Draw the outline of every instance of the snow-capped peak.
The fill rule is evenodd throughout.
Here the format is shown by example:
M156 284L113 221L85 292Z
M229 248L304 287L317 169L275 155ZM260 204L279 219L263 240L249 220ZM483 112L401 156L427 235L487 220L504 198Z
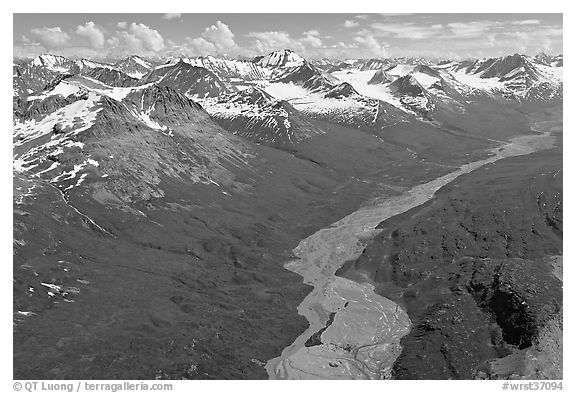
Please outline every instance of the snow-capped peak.
M298 66L304 63L305 59L303 57L289 49L285 49L283 50L275 51L261 58L256 61L257 64L263 67L293 67Z
M132 56L129 58L136 63L146 68L151 68L151 64L140 57L136 55Z
M352 97L359 96L359 93L355 90L351 84L347 82L344 82L331 89L325 94L325 98L333 98Z
M69 71L70 67L73 63L65 57L49 54L41 54L32 60L31 65L39 67L45 67L53 71L60 72L65 72Z
M149 62L143 59L137 55L132 55L123 60L120 61L115 64L115 67L125 73L132 77L140 79L151 70L153 65Z

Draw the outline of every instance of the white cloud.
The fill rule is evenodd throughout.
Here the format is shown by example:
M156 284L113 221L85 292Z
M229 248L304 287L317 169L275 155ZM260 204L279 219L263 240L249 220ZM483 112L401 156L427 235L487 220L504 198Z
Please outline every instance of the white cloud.
M99 48L103 48L105 40L104 36L104 32L100 29L92 21L88 21L84 26L78 25L76 29L75 33L81 36L87 37L90 43L91 47L96 49Z
M563 38L563 31L562 27L550 27L545 29L537 31L537 34L544 36L559 38Z
M416 40L434 37L440 34L443 27L440 23L432 26L420 25L412 23L373 23L370 27L374 30L374 34L381 36L388 36L392 37Z
M116 37L113 38L107 41L111 46L116 47L122 52L138 53L144 50L142 43L142 41L126 31L121 31L116 33Z
M277 31L270 31L268 32L252 32L247 35L248 37L255 38L254 46L259 53L265 54L276 50L287 49L291 48L295 50L299 50L296 48L294 48L294 43L290 36L287 32Z
M318 30L308 30L303 33L303 35L307 36L308 35L315 36L319 36L320 34Z
M30 30L30 34L36 38L38 42L48 49L54 49L63 47L67 45L70 40L70 36L59 27L54 27L50 28L46 27L40 28L34 28Z
M234 39L234 34L226 24L218 20L215 24L205 28L200 37L192 38L188 37L184 49L194 55L232 55L246 52L243 49L238 47Z
M511 24L516 25L536 25L541 23L540 20L534 19L528 19L530 20L525 20L515 21L511 22Z
M216 24L206 28L202 34L202 37L209 42L213 43L218 49L224 51L232 48L236 46L234 39L234 35L227 24L217 20Z
M213 55L217 54L217 50L216 46L212 43L201 37L191 39L190 37L188 40L189 45L191 48L191 53L195 55Z
M29 44L23 44L15 45L13 49L14 57L20 57L31 58L43 53L48 52L52 54L59 55L69 58L74 58L83 57L88 59L92 58L96 59L101 58L103 54L101 49L94 49L83 46L73 46L69 45L61 48L52 48L48 49L39 43L33 43Z
M350 27L346 38L325 35L331 31L313 29L291 34L285 31L252 31L239 39L227 24L219 20L202 30L196 37L167 41L159 31L142 23L119 22L109 30L91 21L77 25L64 32L61 27L43 27L21 32L27 34L14 40L14 54L20 54L49 52L75 56L122 56L132 53L138 53L146 56L167 55L204 55L249 57L289 48L310 59L325 57L379 57L408 55L441 56L448 54L453 57L482 52L482 56L495 56L499 53L525 52L529 54L544 49L557 52L562 50L562 23L552 25L536 17L532 19L484 20L448 23L443 21L427 19L420 22L395 18L375 18L373 14L366 19L363 15L350 17L345 23ZM176 21L182 18L166 14L161 18Z
M343 25L347 28L351 28L359 26L359 23L355 21L350 20L346 20Z
M386 47L386 45L382 45L374 36L370 35L364 35L360 36L356 36L353 41L358 44L359 49L361 49L361 53L371 56L382 57L386 57L388 54Z
M489 31L493 28L500 25L500 22L490 21L473 21L471 22L460 22L448 23L447 26L451 32L460 37L475 37L483 34Z
M312 35L310 31L303 33L304 37L303 38L299 40L304 46L309 46L313 48L319 48L323 46L322 40L318 37L318 34L313 34ZM316 31L312 31L312 33L319 33Z
M181 13L165 13L162 17L162 19L169 20L176 19L180 19L182 15Z
M514 48L514 52L526 52L529 50L534 53L538 52L542 50L550 51L555 50L561 52L563 35L562 27L548 26L550 27L519 31L512 30L501 33L498 38L497 44L502 47Z
M116 31L116 36L107 41L109 45L119 47L116 49L127 50L133 53L137 53L145 51L152 52L160 52L164 47L164 40L161 34L157 30L153 29L146 25L141 23L132 23L129 25L125 22L119 22L117 27L124 30Z
M310 30L304 32L301 37L293 37L288 33L284 31L250 32L247 36L255 39L250 46L255 48L258 54L266 54L276 50L291 49L305 56L322 56L321 52L324 47L324 44L317 30Z

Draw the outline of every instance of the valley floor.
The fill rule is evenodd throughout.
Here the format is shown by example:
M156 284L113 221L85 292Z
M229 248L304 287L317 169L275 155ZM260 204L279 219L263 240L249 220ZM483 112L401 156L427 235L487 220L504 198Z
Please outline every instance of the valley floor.
M280 357L270 361L267 366L271 378L290 379L316 379L320 378L353 379L373 379L390 378L393 364L401 352L400 339L411 331L411 321L405 310L405 302L401 302L402 307L390 300L373 292L375 284L378 288L379 281L366 272L345 268L342 273L357 282L333 276L345 261L354 261L363 251L362 243L375 236L381 230L375 229L379 222L403 213L409 214L414 208L432 198L437 189L452 182L456 188L461 184L457 177L470 172L468 176L485 177L480 168L486 165L499 166L498 160L524 155L553 147L556 138L547 132L541 135L532 135L513 138L511 143L502 148L494 148L495 155L487 159L465 165L459 170L433 181L415 187L399 196L387 198L383 201L359 210L302 241L294 251L297 258L286 264L286 268L303 276L304 281L315 288L298 307L299 313L310 321L310 327L290 346L285 349ZM417 356L427 357L427 352L418 352ZM417 374L413 374L413 378L419 378ZM558 131L550 127L552 132Z

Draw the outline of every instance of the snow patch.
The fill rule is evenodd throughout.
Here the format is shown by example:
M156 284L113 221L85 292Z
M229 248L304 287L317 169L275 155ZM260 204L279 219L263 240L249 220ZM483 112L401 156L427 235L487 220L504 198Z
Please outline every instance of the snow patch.
M479 76L472 74L468 74L463 71L459 71L457 72L453 72L452 74L457 81L464 84L474 88L489 92L501 91L506 89L505 83L499 81L499 78L481 78Z
M13 136L16 140L15 145L21 145L31 140L51 133L56 125L59 125L64 133L76 135L92 126L95 122L97 114L102 108L96 108L96 104L100 99L99 95L91 92L86 99L82 99L74 102L48 115L39 121L31 119L24 122L15 122L13 130Z
M396 76L404 76L410 73L414 70L416 66L415 65L399 64L385 71L389 74Z
M402 104L399 98L394 96L387 85L378 84L372 85L368 84L368 81L374 76L374 70L367 70L363 71L357 70L349 70L344 71L338 71L333 73L338 79L344 82L348 82L359 93L365 96L380 100L390 104L403 111L408 112L408 111Z
M64 97L67 97L74 94L77 94L82 91L82 88L75 84L70 83L63 81L56 85L53 89L40 95L34 96L29 96L28 101L40 100L45 99L51 96L56 95L60 95Z

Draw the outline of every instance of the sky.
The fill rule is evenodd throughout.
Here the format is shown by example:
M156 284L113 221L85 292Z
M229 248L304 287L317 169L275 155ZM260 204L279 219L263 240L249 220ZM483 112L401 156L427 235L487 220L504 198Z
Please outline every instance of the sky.
M542 51L553 54L562 53L563 26L562 14L349 14L342 13L326 14L225 14L149 14L101 14L44 14L21 13L13 15L13 52L15 57L32 57L42 53L60 54L69 57L83 57L95 59L116 58L137 54L150 57L211 55L238 58L250 58L277 50L289 48L310 59L328 58L333 59L412 56L440 59L458 59L499 56L516 53L532 55Z

